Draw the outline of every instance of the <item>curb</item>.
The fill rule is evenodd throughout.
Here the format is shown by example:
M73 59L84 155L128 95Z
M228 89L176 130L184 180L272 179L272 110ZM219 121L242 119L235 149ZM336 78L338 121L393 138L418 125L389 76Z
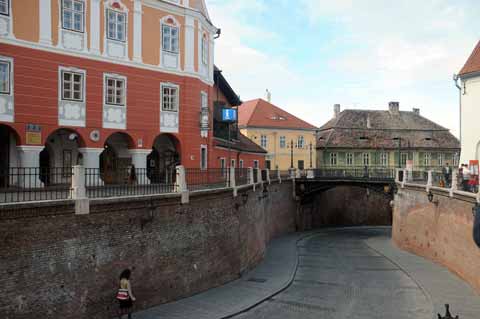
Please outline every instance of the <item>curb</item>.
M296 258L294 269L287 283L281 288L265 297L251 305L226 316L220 317L218 319L228 319L239 315L247 312L268 300L277 295L281 293L290 287L293 282L297 272L299 263L298 244L301 241L309 237L316 235L319 232L317 231L313 232L304 234L295 240L295 244Z

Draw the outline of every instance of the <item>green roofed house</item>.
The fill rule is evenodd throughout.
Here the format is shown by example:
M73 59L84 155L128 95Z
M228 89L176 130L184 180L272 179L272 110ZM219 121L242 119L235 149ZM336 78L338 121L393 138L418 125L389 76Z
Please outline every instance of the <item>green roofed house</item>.
M320 128L317 137L317 168L334 167L367 167L411 168L416 170L437 169L447 164L451 166L457 166L460 152L460 142L449 130L435 123L420 115L420 110L400 111L398 102L389 102L389 109L385 111L375 110L348 110L341 111L339 103L334 106L334 118Z

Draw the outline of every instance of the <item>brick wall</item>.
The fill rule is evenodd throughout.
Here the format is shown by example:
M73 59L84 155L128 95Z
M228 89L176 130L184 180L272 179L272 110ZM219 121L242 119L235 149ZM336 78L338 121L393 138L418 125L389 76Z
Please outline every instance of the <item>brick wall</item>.
M246 190L240 191L238 198L233 198L231 192L218 191L191 197L191 203L180 206L178 197L154 197L92 202L90 215L76 216L71 203L45 204L40 207L28 205L0 210L0 271L0 285L3 294L0 300L0 312L3 318L109 318L116 304L114 298L120 272L125 268L133 268L132 283L133 291L137 298L137 310L185 297L238 278L241 273L255 266L263 257L267 243L272 238L295 230L295 203L292 199L290 183L269 185L268 192Z
M395 199L393 219L393 230L392 234L394 242L401 248L411 252L425 257L445 266L468 282L480 293L480 277L478 273L478 266L480 262L480 250L474 242L472 234L473 226L472 208L475 200L457 193L453 198L449 197L447 192L434 191L434 198L431 204L428 200L425 189L404 188L400 190Z

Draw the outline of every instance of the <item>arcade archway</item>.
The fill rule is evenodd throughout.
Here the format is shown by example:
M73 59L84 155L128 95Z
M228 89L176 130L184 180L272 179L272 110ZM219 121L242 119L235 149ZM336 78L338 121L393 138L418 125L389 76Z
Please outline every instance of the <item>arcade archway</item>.
M104 150L100 155L100 172L105 184L120 184L127 183L132 162L131 156L128 150L134 146L132 138L126 133L117 132L109 136L105 142L104 146Z
M162 134L155 139L151 153L147 157L147 173L149 178L152 183L164 183L169 184L175 182L176 172L176 166L181 164L180 149L180 144L178 140L175 136L168 134Z
M17 133L9 126L0 124L0 188L4 188L10 186L14 181L10 180L10 169L15 167L19 167L18 162L18 156L16 147L19 143L19 138Z

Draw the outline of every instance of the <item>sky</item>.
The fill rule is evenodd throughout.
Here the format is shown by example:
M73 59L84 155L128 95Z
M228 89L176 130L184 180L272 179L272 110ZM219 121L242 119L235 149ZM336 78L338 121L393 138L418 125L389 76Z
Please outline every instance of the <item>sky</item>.
M420 108L422 115L449 129L458 137L459 123L459 94L453 80L453 74L458 73L480 38L480 1L476 0L300 0L206 0L210 16L214 24L222 30L221 37L215 41L215 62L233 88L243 101L258 98L265 98L267 89L272 93L272 103L317 126L321 126L333 117L333 105L337 103L344 109L372 109L387 110L389 101L399 101L401 110L410 111L414 108Z

